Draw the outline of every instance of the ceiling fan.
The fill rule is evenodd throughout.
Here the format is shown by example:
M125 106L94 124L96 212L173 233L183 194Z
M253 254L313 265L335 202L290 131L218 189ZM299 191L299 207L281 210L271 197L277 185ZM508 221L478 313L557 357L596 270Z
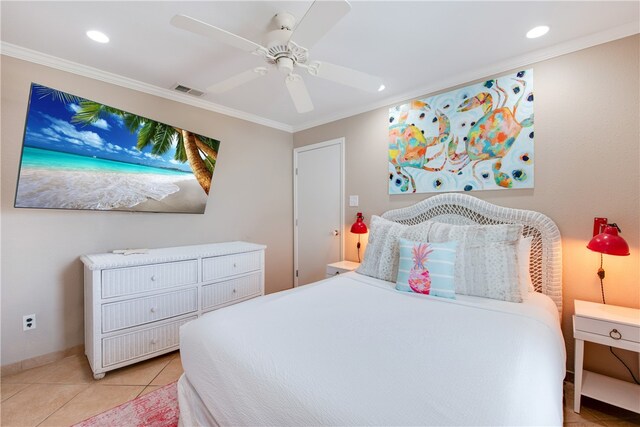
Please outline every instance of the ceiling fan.
M359 71L325 62L309 61L308 50L328 32L351 8L348 2L344 0L334 1L316 0L311 6L297 26L295 17L287 12L278 13L272 18L276 29L265 34L264 46L227 31L185 15L177 14L171 20L171 24L178 28L216 40L245 51L263 57L267 65L248 70L208 87L207 91L213 93L222 93L265 75L271 69L276 68L286 75L285 83L296 110L300 113L312 111L314 107L304 81L300 75L294 73L294 68L304 68L311 75L370 92L375 92L384 89L381 79Z

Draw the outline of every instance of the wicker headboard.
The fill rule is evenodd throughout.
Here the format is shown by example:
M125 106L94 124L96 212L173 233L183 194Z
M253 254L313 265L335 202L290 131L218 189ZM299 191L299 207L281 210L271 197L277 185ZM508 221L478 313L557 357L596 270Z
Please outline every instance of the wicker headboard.
M539 212L501 207L466 194L454 193L438 194L409 207L389 211L383 214L383 218L407 225L414 225L429 220L458 225L479 224L523 224L523 237L533 236L529 268L535 291L540 292L550 297L557 305L561 317L562 314L562 259L561 236L558 228L552 220Z

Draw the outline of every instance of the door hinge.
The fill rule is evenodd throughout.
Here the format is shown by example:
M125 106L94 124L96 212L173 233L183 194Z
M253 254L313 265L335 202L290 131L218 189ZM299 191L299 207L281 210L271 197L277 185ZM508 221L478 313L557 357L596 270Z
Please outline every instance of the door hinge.
M298 175L298 168L295 168L295 175Z
M298 219L295 220L295 225L298 226Z
M296 277L298 277L298 270L296 270Z

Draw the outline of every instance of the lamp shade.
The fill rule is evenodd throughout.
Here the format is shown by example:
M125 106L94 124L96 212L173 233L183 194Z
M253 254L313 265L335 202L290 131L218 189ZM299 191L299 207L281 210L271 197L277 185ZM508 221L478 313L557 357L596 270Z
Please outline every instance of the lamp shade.
M367 227L363 220L364 218L361 212L358 212L356 221L351 227L351 233L358 234L364 234L368 232Z
M630 255L629 247L626 241L618 233L617 226L607 225L602 233L598 234L591 239L587 246L590 250L604 254L622 256Z

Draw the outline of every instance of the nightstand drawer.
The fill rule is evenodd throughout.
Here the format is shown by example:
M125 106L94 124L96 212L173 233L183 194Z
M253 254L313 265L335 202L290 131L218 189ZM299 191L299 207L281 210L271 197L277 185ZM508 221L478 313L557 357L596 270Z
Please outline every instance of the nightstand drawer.
M360 264L355 262L349 261L341 261L333 263L326 265L326 276L331 277L340 274L346 273L351 271L355 271L358 268Z
M622 324L613 323L609 321L601 321L585 317L575 316L575 329L574 330L604 336L612 341L628 341L636 343L640 343L640 327Z
M328 278L329 277L343 273L345 273L345 270L340 268L329 266L327 266L326 270L326 274Z

